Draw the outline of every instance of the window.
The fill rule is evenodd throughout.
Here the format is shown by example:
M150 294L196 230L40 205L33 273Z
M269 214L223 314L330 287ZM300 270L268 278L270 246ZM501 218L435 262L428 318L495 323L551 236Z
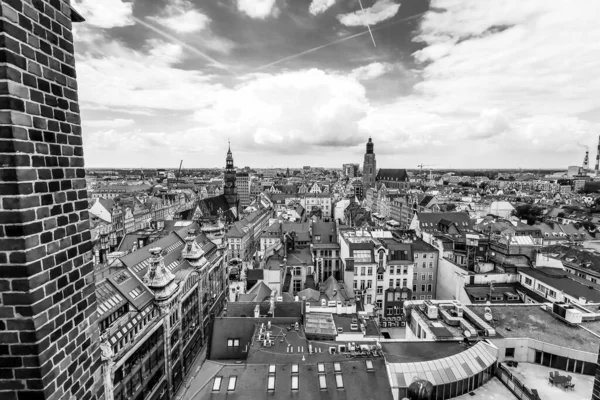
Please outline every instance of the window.
M514 357L515 352L515 348L506 348L505 351L505 357Z
M236 387L237 377L238 376L231 376L229 379L228 387L227 390L230 391L234 391Z
M318 363L318 373L325 373L325 368L323 363Z
M413 280L417 280L418 278L418 274L419 273L415 272L413 274Z
M383 274L378 273L377 276L377 280L379 281L383 281Z
M324 374L319 374L319 387L322 391L323 390L327 388L326 377Z
M377 286L377 291L376 293L378 294L382 294L383 292L383 286Z
M401 283L401 279L397 279L396 282L396 286L399 287Z
M417 259L419 258L419 253L414 253L414 258Z
M550 289L548 289L547 292L548 296L553 297L551 298L556 298L556 292Z
M374 369L372 360L366 360L366 365L367 371L374 371Z
M361 267L361 275L363 275L364 277L365 273L365 267Z
M369 250L353 250L353 256L355 261L358 262L370 262L371 260L371 251Z
M390 274L394 274L394 266L390 266Z
M369 294L368 296L367 294L366 300L366 304L371 304L372 300L372 296Z
M354 280L354 288L356 291L358 282L357 280Z
M378 299L377 301L376 299L376 305L380 311L382 308L383 303L382 300Z
M394 280L393 279L389 279L389 286L390 288L394 286L393 285Z
M428 280L431 280L429 281L433 280L433 273L429 272L431 273L428 273Z
M275 389L275 376L273 375L269 375L268 377L267 390L270 391L274 391Z
M403 274L408 274L408 266L403 266Z
M421 280L426 280L426 273L422 273L421 276Z
M296 375L299 371L299 367L298 364L292 364L292 373L296 373Z
M239 347L239 339L228 339L228 347Z
M413 295L412 298L412 300L417 300L417 296Z
M419 297L420 300L425 300L425 295L420 295L420 299Z
M297 375L292 375L291 380L291 389L294 390L298 390L299 388L299 376Z
M396 274L400 274L402 273L401 268L400 266L397 266L396 270Z
M426 287L423 283L423 285L421 285L421 291L424 292L426 291Z
M432 284L428 284L427 286L427 290L428 292L432 292Z
M337 389L342 389L344 388L344 384L342 374L336 374L335 377L336 381L336 385Z
M435 256L435 254L434 253L430 253L430 257L432 260Z
M373 272L373 268L372 267L368 267L367 271L367 275L370 276L372 276Z
M427 299L430 300L432 299L432 296L431 295L427 295Z
M341 372L341 364L339 362L335 362L334 365L334 371L337 372Z
M274 365L269 365L269 374L274 374L276 369L276 366Z
M417 285L413 284L412 291L415 292L417 291Z
M222 378L221 376L218 376L214 378L213 387L212 386L212 391L219 391L221 386Z
M532 279L531 279L527 277L525 277L525 284L529 286L531 286L532 282Z
M408 281L406 278L402 280L402 287L406 288L407 287L407 283Z
M433 268L433 262L429 262L429 267L432 268Z

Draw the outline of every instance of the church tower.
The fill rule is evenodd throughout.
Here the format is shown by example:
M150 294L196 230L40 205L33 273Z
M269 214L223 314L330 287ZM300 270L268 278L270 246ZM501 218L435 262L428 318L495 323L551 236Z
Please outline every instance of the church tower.
M363 170L363 188L364 194L370 188L375 187L375 178L377 173L376 166L376 162L374 150L374 145L370 137L366 145L366 152L364 157Z
M224 194L227 201L230 207L234 207L237 209L238 204L238 200L236 182L236 172L234 168L233 156L229 144L226 160L226 166L224 174Z

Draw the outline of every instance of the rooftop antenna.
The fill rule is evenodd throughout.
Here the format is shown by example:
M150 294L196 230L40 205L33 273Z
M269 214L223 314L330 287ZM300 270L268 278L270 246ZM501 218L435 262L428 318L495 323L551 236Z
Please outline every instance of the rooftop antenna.
M376 46L376 44L370 27L368 23L366 23L366 25L367 28L372 39L372 41L374 45L375 48ZM363 1L359 0L359 2L361 9L363 13L363 15L366 15L365 11L363 7L362 2ZM365 18L365 23L366 21L366 19Z

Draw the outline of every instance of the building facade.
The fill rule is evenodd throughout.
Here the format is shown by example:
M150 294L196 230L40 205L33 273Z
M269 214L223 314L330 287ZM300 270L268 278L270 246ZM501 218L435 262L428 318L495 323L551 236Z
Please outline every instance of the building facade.
M250 197L250 185L249 174L245 172L241 172L236 174L236 184L238 191L239 202L242 209L248 206L251 202Z
M236 182L236 172L234 167L234 163L232 153L229 146L226 159L226 166L224 174L224 189L223 189L226 200L230 207L237 207L238 203L238 196Z
M438 249L420 239L416 239L412 244L414 264L412 294L412 300L427 300L436 299L437 274L438 268Z

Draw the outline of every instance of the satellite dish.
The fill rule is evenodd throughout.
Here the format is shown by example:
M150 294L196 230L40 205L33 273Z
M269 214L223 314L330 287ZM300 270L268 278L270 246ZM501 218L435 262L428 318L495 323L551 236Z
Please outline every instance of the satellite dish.
M490 322L491 321L493 320L493 317L491 313L485 313L484 317L486 321Z
M484 312L487 313L491 313L491 308L489 307L485 307Z
M463 333L466 338L467 338L471 337L471 332L467 330L466 329Z

